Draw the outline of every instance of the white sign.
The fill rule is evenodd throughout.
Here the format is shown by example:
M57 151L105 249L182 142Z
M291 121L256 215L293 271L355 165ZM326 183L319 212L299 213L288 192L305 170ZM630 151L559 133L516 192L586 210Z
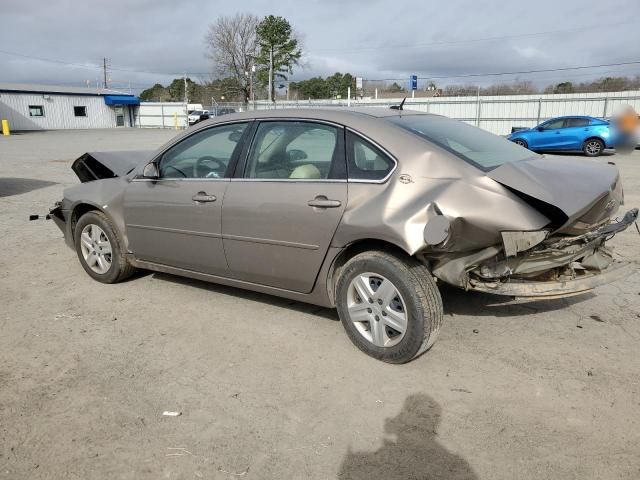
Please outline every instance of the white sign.
M362 89L363 87L363 81L362 77L356 77L356 89Z

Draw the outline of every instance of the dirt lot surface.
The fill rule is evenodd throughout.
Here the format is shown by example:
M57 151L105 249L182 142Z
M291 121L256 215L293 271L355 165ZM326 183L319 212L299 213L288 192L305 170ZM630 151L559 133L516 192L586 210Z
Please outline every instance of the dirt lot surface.
M45 213L66 187L77 182L69 164L85 151L155 148L176 133L157 129L30 133L0 139L0 479L114 479L378 479L639 479L640 467L640 274L574 299L515 304L483 295L444 289L445 325L433 350L410 364L395 367L369 359L350 344L334 311L234 289L158 274L141 274L120 285L104 285L90 280L52 222L28 222L29 213ZM629 156L611 155L595 161L616 161L622 172L628 207L640 205L640 151ZM634 227L612 239L618 253L631 259L640 259L640 238ZM164 411L182 412L178 417L162 416Z

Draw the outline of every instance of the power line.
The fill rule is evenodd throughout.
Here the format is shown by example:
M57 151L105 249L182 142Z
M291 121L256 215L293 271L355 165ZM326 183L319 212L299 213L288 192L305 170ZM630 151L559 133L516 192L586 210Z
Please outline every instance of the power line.
M417 48L429 47L450 46L510 39L523 38L537 36L583 31L591 31L635 23L631 21L625 21L604 25L596 25L585 27L579 27L568 29L563 29L499 36L483 37L463 40L445 41L422 43L399 44L393 45L384 45L376 47L362 47L351 49L344 49L340 48L330 49L318 49L311 52L331 52L335 51L343 53L349 52L376 51L386 49L394 49Z
M477 73L470 73L454 75L441 75L419 76L418 79L423 80L445 79L458 78L485 77L538 73L556 72L563 71L577 70L617 66L636 65L640 64L640 61L630 61L628 62L612 63L608 64L588 65L569 67L565 67L545 69L519 71L501 72ZM366 79L370 81L392 81L405 80L405 78L385 78L381 79Z

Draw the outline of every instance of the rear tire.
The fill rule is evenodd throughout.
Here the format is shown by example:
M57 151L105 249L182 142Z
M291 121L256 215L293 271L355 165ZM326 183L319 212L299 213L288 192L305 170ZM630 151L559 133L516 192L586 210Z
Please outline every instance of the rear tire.
M513 140L513 142L525 148L528 148L528 144L525 140L518 138L517 138Z
M390 363L405 363L427 351L435 341L443 319L443 310L441 297L431 273L425 266L412 257L400 257L381 251L370 251L358 254L348 261L341 270L336 289L336 301L339 317L351 341L363 352L379 360Z
M136 269L129 264L124 254L114 228L106 215L102 212L97 210L88 212L81 216L75 227L74 236L74 243L79 260L85 271L94 279L103 283L117 283L132 275Z
M603 141L599 139L595 138L591 138L584 142L583 150L584 154L588 157L596 157L602 154L604 150L605 146Z

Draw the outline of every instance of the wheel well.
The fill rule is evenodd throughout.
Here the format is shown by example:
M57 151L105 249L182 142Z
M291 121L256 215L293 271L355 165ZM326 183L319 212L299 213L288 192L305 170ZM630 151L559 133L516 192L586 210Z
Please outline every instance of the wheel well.
M331 302L335 303L335 289L336 281L340 274L341 269L348 261L356 255L363 252L372 250L381 251L394 255L400 258L405 257L411 257L408 253L396 245L387 241L375 239L362 239L354 242L348 245L335 259L329 273L327 281L327 289Z
M76 206L73 210L70 221L71 223L71 234L72 240L74 237L75 227L79 219L86 213L90 211L101 211L99 208L91 204L81 203Z
M584 140L583 145L585 145L588 141L593 140L599 140L606 148L606 142L600 137L595 136L591 136Z

